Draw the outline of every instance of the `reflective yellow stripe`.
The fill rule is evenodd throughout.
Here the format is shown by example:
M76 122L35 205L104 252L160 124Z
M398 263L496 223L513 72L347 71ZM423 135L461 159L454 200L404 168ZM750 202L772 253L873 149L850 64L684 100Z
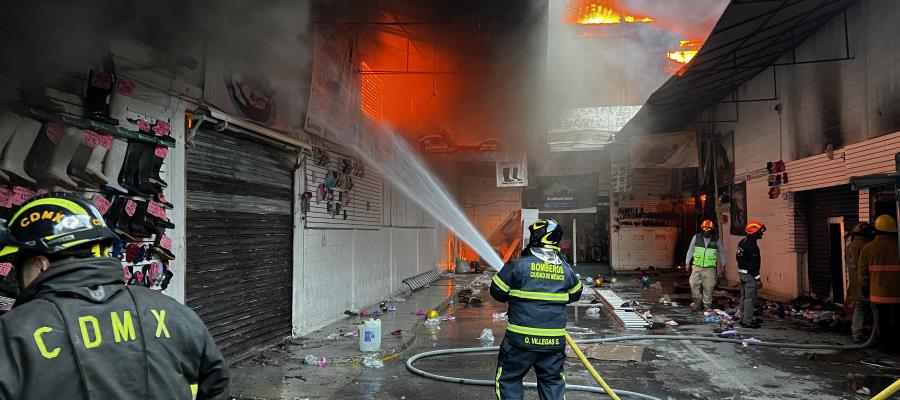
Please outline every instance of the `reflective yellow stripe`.
M569 295L565 293L535 292L518 290L510 290L510 296L515 297L532 300L559 301L565 302L569 300Z
M191 392L193 396L196 396L198 392L198 384L191 384L190 386Z
M495 387L497 398L498 400L502 400L502 398L500 392L500 380L502 373L502 367L498 367L498 371L495 380Z
M20 250L19 247L15 246L4 246L0 252L0 257L1 257L16 253Z
M567 292L571 294L572 294L582 289L582 284L579 280L575 286L571 289Z
M68 243L62 244L62 247L67 248L90 242L90 239L84 239L80 240Z
M510 287L504 282L502 280L498 275L494 275L492 278L493 283L500 289L505 292L509 292L510 291Z
M44 199L37 200L28 204L17 212L9 221L16 221L20 215L31 208L43 205L51 205L63 208L76 215L88 215L87 211L76 203L69 200L56 198L46 198Z
M510 331L521 334L525 335L542 336L564 336L566 332L564 328L557 329L539 328L526 327L513 324L509 323L507 329Z

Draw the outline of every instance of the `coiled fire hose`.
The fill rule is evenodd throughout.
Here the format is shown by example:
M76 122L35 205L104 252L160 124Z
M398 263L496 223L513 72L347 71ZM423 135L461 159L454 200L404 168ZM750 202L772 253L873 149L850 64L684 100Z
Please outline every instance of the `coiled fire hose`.
M871 346L875 341L877 326L865 343L854 345L833 345L763 342L702 336L656 335L642 335L624 336L598 339L572 340L567 333L566 339L576 352L582 362L589 370L601 388L566 384L566 390L606 394L613 399L618 399L617 394L629 398L652 400L663 400L656 397L636 392L618 389L614 392L606 385L587 360L576 344L595 344L619 342L649 340L698 341L727 343L754 346L801 349L834 350L860 350ZM406 368L412 373L430 379L446 382L469 385L488 386L494 387L495 382L491 380L483 380L443 376L422 370L414 366L417 361L422 359L453 354L472 354L498 352L499 346L487 347L461 348L437 350L420 353L409 358L406 363ZM900 381L897 381L871 400L884 400L894 393L900 390ZM538 386L533 382L525 382L524 387L533 388Z

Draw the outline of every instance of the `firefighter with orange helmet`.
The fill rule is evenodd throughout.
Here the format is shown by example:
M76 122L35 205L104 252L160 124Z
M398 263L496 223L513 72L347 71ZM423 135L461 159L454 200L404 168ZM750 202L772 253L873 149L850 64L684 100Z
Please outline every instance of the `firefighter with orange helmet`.
M746 237L739 242L737 253L737 260L741 285L741 317L740 326L747 328L759 328L761 321L755 317L756 305L759 290L763 286L760 277L761 256L757 241L761 239L767 227L760 221L750 220L745 228Z
M688 248L685 264L691 274L689 280L691 288L694 309L713 308L713 298L712 294L718 278L723 275L727 260L722 254L726 254L724 244L716 230L712 220L704 220L701 225L701 232L695 235Z

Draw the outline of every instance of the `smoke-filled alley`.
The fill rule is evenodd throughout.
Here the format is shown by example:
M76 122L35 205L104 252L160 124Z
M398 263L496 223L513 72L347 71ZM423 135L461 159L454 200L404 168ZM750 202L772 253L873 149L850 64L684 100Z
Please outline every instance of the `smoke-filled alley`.
M52 0L5 5L0 21L0 160L0 400L37 399L588 399L900 399L900 188L900 24L900 3L890 0L576 0L418 1L414 0L108 1L65 2Z

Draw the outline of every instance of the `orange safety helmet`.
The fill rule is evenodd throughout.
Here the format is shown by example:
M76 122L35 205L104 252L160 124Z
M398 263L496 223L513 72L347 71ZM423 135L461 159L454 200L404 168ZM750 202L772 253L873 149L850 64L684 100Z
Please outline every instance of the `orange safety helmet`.
M745 232L750 235L765 232L766 227L763 223L759 221L751 220L746 224Z
M707 219L708 220L704 220L701 225L701 229L707 229L711 230L715 229L714 224L712 221Z

